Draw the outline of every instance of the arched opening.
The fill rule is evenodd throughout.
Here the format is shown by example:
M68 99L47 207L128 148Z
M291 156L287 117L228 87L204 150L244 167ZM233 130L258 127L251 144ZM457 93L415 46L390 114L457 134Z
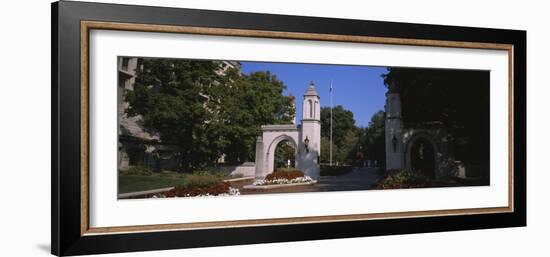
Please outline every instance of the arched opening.
M309 110L309 118L313 118L313 107L312 100L308 100Z
M295 144L288 140L281 140L276 146L274 152L274 171L278 169L296 168L296 154L297 150Z
M411 166L412 170L420 172L424 175L429 178L435 178L435 153L434 148L431 142L425 138L421 137L413 142L410 150L410 154Z
M275 153L280 151L278 146L283 145L290 145L294 151L292 158L288 153L285 160L285 155L281 155L284 157L278 157L279 161L278 160L279 166L287 167L287 165L291 167L299 168L301 160L298 160L298 144L297 146L298 138L298 130L287 133L276 133L264 134L263 142L264 142L263 158L259 159L260 166L257 166L256 173L256 177L264 177L268 174L273 172L276 168L276 162ZM290 165L288 165L288 161L290 158ZM283 148L287 148L286 146Z

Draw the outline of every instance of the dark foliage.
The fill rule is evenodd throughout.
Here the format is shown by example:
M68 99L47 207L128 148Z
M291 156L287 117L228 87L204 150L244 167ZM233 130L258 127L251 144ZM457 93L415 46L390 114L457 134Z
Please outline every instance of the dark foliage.
M489 86L490 72L473 70L454 70L411 68L389 68L389 72L384 77L384 82L390 89L400 92L402 104L402 113L405 124L419 127L432 124L440 124L454 136L455 156L459 159L471 163L481 163L489 161L489 139L490 91Z

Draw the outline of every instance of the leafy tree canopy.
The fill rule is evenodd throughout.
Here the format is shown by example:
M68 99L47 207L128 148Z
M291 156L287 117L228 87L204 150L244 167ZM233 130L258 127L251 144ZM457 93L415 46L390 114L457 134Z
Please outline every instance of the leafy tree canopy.
M290 165L288 168L293 167L295 167L295 156L296 150L292 144L288 141L286 140L282 140L284 141L279 142L276 148L274 155L275 168L287 168L287 166ZM290 163L287 161L290 160Z
M282 95L286 85L268 72L257 72L247 75L243 74L237 69L223 66L223 62L169 59L143 59L142 68L137 70L137 77L133 90L125 90L125 99L129 104L127 111L128 116L142 116L142 126L147 130L159 134L162 141L178 145L183 155L182 169L190 169L213 164L222 154L226 154L226 160L240 162L253 159L255 140L259 134L261 124L271 124L290 123L295 111L291 97Z
M338 105L332 108L332 130L333 142L340 147L342 146L344 137L351 131L354 131L356 127L355 122L354 116L352 111L344 109L344 106ZM330 136L330 129L331 123L330 119L331 115L330 111L330 107L321 107L321 136L329 138Z
M368 127L364 129L364 133L360 140L361 151L364 153L365 159L372 160L377 160L379 164L383 164L385 161L385 112L379 111L372 116L370 121Z
M344 106L339 105L332 108L332 132L333 146L332 150L333 154L333 163L351 164L354 155L352 151L357 142L357 129L352 111L344 109ZM321 146L321 162L326 163L330 162L330 140L331 112L331 107L321 107L321 135L322 139Z
M342 164L353 164L362 165L362 160L377 160L380 165L385 161L385 113L381 111L376 112L371 118L368 127L357 127L353 118L353 113L345 109L341 106L335 106L333 112L333 143L332 147L333 155L333 164L337 163ZM321 145L321 163L329 163L330 157L330 108L323 107L321 113L322 132Z

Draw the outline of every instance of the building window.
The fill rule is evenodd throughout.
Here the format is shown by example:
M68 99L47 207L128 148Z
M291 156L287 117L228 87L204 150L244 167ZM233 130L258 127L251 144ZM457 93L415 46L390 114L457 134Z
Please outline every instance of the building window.
M119 74L119 80L118 84L119 82L119 87L122 88L126 88L126 79L122 78Z
M122 58L122 70L126 70L126 71L128 70L129 62L129 58Z

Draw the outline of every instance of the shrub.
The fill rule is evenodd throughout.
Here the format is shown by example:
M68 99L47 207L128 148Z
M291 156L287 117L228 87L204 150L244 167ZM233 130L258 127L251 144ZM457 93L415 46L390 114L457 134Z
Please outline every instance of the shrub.
M428 187L432 184L429 179L418 172L401 170L397 171L389 172L386 176L379 180L375 187L377 189L389 189L412 188Z
M149 176L153 174L151 170L150 171L147 167L140 165L136 166L130 166L128 170L121 173L124 175L128 175L145 176Z
M185 176L184 177L182 186L188 189L200 188L209 187L223 182L222 178L218 176L209 174L189 174Z
M210 172L202 170L204 171L197 171L192 174L188 174L184 175L181 185L176 186L175 188L162 194L166 197L180 197L199 196L216 195L225 194L232 195L239 194L238 189L231 188L229 183L223 181L223 177L218 174L211 174Z
M302 171L295 169L289 169L283 168L285 169L278 169L276 170L272 173L267 175L265 179L265 180L269 180L284 179L291 180L300 177L304 177L305 175Z
M343 166L337 166L321 165L320 168L320 175L323 176L335 176L344 175L352 171L352 166L347 165Z

